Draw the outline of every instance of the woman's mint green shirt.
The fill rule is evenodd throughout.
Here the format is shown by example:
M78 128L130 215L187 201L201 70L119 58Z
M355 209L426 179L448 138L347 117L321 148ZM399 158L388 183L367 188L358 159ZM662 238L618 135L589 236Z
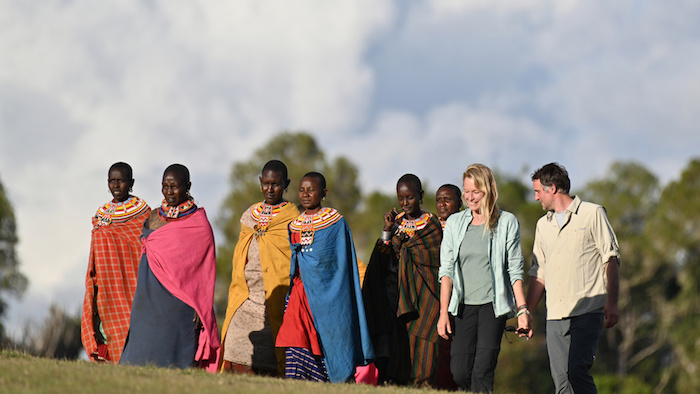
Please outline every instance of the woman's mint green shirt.
M489 246L488 251L493 281L493 290L494 294L493 305L495 317L499 317L504 315L513 316L517 308L512 288L513 283L518 280L523 280L523 272L524 260L521 249L519 223L514 215L506 211L501 211L500 216L494 231L489 231ZM451 215L447 220L444 230L440 253L440 259L439 278L446 276L452 280L453 286L448 311L453 315L457 315L459 306L464 294L461 264L459 260L459 250L466 231L472 220L471 210L467 209Z

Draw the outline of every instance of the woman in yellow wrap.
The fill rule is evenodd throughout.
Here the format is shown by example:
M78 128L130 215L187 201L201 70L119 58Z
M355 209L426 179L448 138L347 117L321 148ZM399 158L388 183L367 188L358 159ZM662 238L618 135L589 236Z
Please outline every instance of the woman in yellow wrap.
M271 160L264 166L259 179L264 200L251 206L241 217L241 232L234 251L232 279L230 287L225 321L222 330L222 370L268 375L284 375L285 349L275 350L275 341L284 314L284 298L288 291L291 253L287 225L301 214L295 205L283 199L283 194L290 182L286 167L280 160Z

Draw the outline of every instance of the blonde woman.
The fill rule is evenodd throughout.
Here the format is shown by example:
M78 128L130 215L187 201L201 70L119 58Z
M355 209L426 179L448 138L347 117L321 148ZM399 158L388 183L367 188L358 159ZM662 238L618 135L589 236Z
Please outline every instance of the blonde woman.
M507 319L517 315L519 332L529 332L528 312L523 289L523 258L520 241L519 223L513 214L500 210L497 204L498 192L493 172L483 164L474 164L469 166L463 175L464 188L462 196L467 209L450 216L447 220L441 246L439 275L441 282L440 313L437 325L438 334L445 339L452 337L450 368L455 381L461 389L476 392L493 392L494 373L500 349L500 343ZM448 313L454 316L454 328L450 322Z

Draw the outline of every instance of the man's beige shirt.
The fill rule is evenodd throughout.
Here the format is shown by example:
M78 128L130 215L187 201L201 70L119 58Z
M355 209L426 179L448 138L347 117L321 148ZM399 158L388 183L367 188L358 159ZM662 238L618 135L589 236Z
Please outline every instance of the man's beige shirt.
M558 320L568 317L578 316L603 308L607 300L605 268L610 258L615 257L620 260L618 243L604 208L599 205L581 201L577 195L566 211L566 222L560 229L553 212L549 212L539 220L537 224L534 244L533 265L529 271L529 275L543 279L545 283L547 320Z

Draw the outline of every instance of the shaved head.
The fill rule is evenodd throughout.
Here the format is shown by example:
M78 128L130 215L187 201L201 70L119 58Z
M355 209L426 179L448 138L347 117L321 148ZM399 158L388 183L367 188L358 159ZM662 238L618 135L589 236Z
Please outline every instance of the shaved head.
M167 174L171 174L180 181L182 185L190 184L190 174L188 168L181 164L172 164L166 168L164 172L164 176Z

